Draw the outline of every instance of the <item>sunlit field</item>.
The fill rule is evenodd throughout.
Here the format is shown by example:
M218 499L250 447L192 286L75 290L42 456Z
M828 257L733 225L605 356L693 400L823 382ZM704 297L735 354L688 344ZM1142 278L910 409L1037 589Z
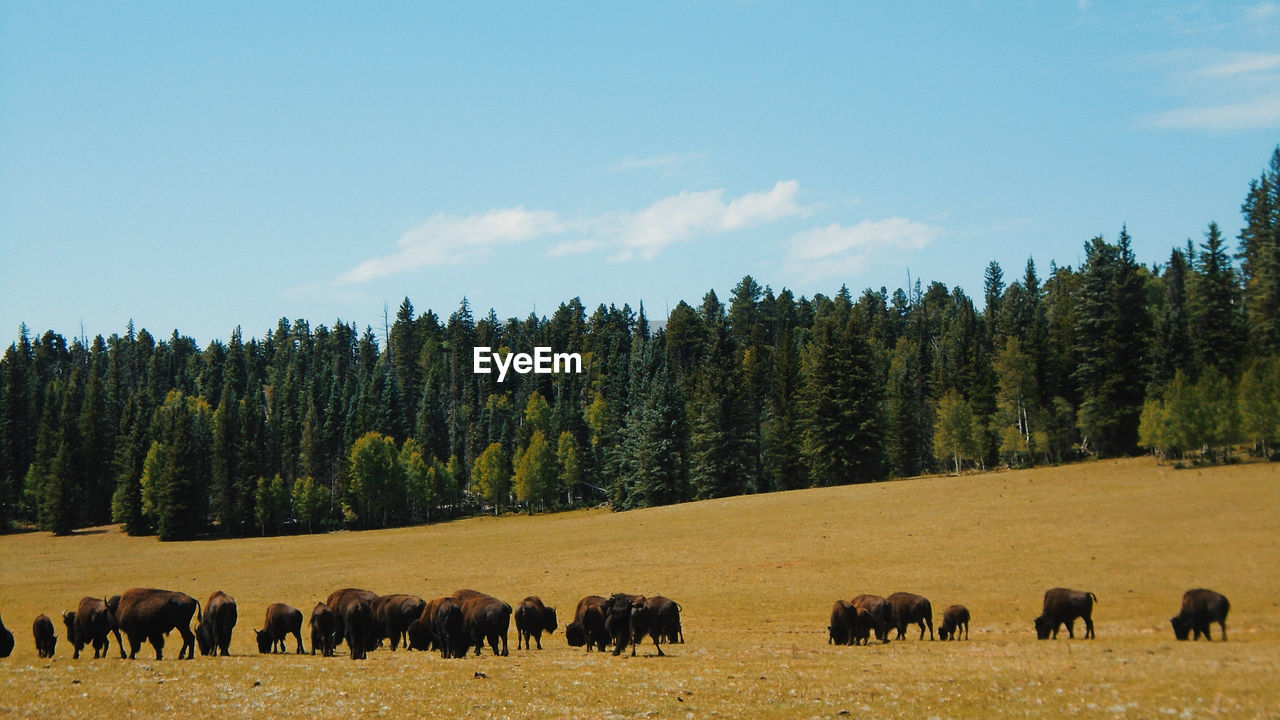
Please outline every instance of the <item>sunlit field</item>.
M1278 717L1280 701L1280 465L1178 470L1143 459L750 496L623 513L589 510L556 515L485 517L403 530L173 544L124 536L113 526L58 539L40 532L0 537L0 615L19 643L11 658L0 660L0 715L11 717L417 717L1053 717ZM434 598L470 586L513 604L533 593L558 608L562 630L543 638L544 650L517 650L513 626L509 656L443 660L435 653L377 650L361 663L339 656L258 655L252 636L270 602L287 602L306 613L334 589L350 586ZM74 659L58 615L85 595L106 596L136 585L181 590L203 602L217 589L237 598L240 617L229 657L176 661L181 638L171 632L161 662L145 644L136 661L121 661L114 643L106 660ZM686 644L666 646L658 658L650 641L632 659L567 647L562 633L580 596L613 592L664 594L682 603ZM832 602L866 592L885 595L902 590L928 596L938 617L948 604L965 604L974 616L968 642L920 642L913 626L906 640L860 647L827 645L827 623ZM1032 625L1045 590L1056 585L1094 592L1097 640L1076 640L1037 641ZM1176 642L1168 624L1185 589L1214 588L1231 599L1227 641ZM41 611L54 618L59 638L55 659L39 660L31 636L31 622Z

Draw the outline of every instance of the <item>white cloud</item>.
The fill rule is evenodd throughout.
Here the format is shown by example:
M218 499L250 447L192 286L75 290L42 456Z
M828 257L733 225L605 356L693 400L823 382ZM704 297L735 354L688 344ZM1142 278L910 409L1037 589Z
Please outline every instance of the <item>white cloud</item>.
M1272 19L1280 16L1280 6L1273 2L1265 2L1245 10L1245 18L1251 22L1255 22Z
M1280 125L1280 95L1269 95L1235 103L1210 106L1181 108L1157 114L1151 120L1155 126L1174 129L1225 131L1259 129Z
M1207 78L1228 78L1253 73L1260 73L1280 68L1280 54L1272 53L1239 53L1229 60L1204 67L1198 71L1197 75Z
M663 168L670 168L680 166L692 162L706 159L706 153L667 153L638 158L634 157L628 157L610 167L613 172L619 172L642 169Z
M795 180L780 181L769 191L747 194L726 203L723 199L724 189L689 192L661 199L638 212L617 214L601 221L598 233L606 239L605 244L618 246L617 252L609 258L617 262L636 258L651 259L668 246L701 235L713 235L745 228L799 214L804 211L795 201L799 183Z
M869 255L894 250L918 250L927 246L943 232L941 228L905 218L893 217L880 220L867 220L848 227L836 223L823 227L808 229L790 237L787 259L788 269L810 278L852 274L862 269Z
M497 245L526 241L541 236L563 232L564 226L553 211L528 211L521 207L491 210L481 215L465 216L438 214L401 236L397 243L400 249L391 255L372 258L361 263L338 278L338 285L365 282L398 272L427 266L457 264L488 251Z

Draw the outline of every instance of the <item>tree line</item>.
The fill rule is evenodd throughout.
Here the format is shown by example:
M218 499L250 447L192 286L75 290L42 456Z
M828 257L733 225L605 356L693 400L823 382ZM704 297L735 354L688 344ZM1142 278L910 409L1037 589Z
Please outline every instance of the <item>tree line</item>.
M1156 265L1138 263L1127 231L1086 241L1080 268L1051 264L1043 280L1033 260L1009 282L998 262L987 265L981 302L941 283L803 297L743 278L724 301L712 290L695 306L682 301L658 324L641 308L601 304L589 314L578 298L562 303L551 316L501 319L492 311L477 320L467 299L447 317L417 312L407 297L379 333L339 321L331 327L283 318L263 337L245 339L239 329L203 348L177 331L164 340L130 324L124 334L67 340L51 330L35 338L24 325L0 360L0 527L29 524L57 533L116 521L128 532L170 539L384 527L501 509L546 510L605 502L616 510L743 494L861 482L1000 464L1023 466L1150 451L1180 460L1222 459L1235 447L1269 457L1280 432L1280 155L1279 146L1243 201L1244 226L1233 254L1215 223ZM582 354L584 372L498 376L471 371L474 346L529 353L539 346Z

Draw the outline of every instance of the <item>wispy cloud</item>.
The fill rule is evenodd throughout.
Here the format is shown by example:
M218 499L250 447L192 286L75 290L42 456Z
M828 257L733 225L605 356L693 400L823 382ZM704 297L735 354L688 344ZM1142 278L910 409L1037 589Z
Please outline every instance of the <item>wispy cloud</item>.
M457 264L485 254L498 245L521 242L544 235L562 233L564 225L553 211L527 211L522 207L491 210L481 215L465 216L438 214L401 236L397 243L399 250L392 254L366 260L340 276L336 281L339 285L365 282L396 273L428 266Z
M892 217L880 220L867 220L852 226L844 226L837 223L800 232L790 238L786 262L789 270L811 279L854 273L864 267L869 256L888 251L920 250L927 246L943 232L941 228L905 218Z
M600 233L605 238L605 245L614 247L615 251L609 260L622 261L638 258L650 260L668 246L701 235L716 235L800 214L804 210L796 202L799 183L794 180L780 181L769 191L752 193L724 202L724 189L685 193L659 200L641 211L616 215L602 223Z
M554 211L527 210L522 207L491 210L483 214L467 216L438 214L399 237L396 252L363 261L337 278L334 284L345 285L367 282L393 274L430 266L457 265L486 256L497 246L540 240L561 239L546 251L550 258L597 251L610 252L610 261L651 260L672 244L728 233L806 213L806 209L797 203L799 184L794 180L784 180L765 191L748 193L725 200L725 189L681 193L658 200L640 211L618 211L580 220L569 220Z
M610 169L614 172L621 172L644 169L669 169L681 166L689 163L706 159L706 153L666 153L643 157L628 157L612 165Z
M1273 2L1265 2L1246 9L1245 16L1246 20L1250 22L1256 22L1273 19L1280 17L1280 6Z
M1227 131L1261 129L1280 125L1280 95L1271 95L1235 103L1212 106L1179 108L1157 114L1151 119L1155 126L1171 129Z
M1228 59L1199 69L1196 74L1201 77L1208 78L1230 78L1248 74L1266 72L1280 68L1280 54L1274 53L1239 53Z

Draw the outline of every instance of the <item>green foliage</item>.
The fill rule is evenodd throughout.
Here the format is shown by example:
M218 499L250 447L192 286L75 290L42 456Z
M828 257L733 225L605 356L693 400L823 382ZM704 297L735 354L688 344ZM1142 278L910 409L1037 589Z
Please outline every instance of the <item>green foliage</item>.
M330 490L310 476L305 476L295 481L291 493L291 499L293 511L300 523L310 532L314 532L316 528L324 526L329 515L330 501Z
M255 495L255 519L263 535L275 534L279 533L291 516L290 502L292 498L283 478L278 474L271 478L261 477L257 479Z
M956 473L961 471L963 461L975 459L979 452L978 428L969 402L954 389L949 391L941 398L937 412L937 421L934 433L934 452L939 461L951 463Z
M506 453L501 443L493 441L478 457L472 469L471 476L473 493L494 506L494 514L498 514L504 501L508 500L511 487L511 472Z
M566 503L571 505L578 489L584 478L584 471L582 455L578 442L572 432L566 430L561 432L557 447L557 456L559 488L565 495Z
M527 448L517 454L514 470L514 488L517 501L526 505L532 514L534 504L544 506L554 498L557 477L556 452L547 441L543 430L534 430Z
M1280 358L1273 356L1254 360L1240 378L1237 392L1241 434L1267 457L1280 437Z
M364 433L354 444L350 453L350 482L344 506L344 516L351 522L362 528L388 527L398 523L405 509L405 487L404 476L394 439L377 432Z

